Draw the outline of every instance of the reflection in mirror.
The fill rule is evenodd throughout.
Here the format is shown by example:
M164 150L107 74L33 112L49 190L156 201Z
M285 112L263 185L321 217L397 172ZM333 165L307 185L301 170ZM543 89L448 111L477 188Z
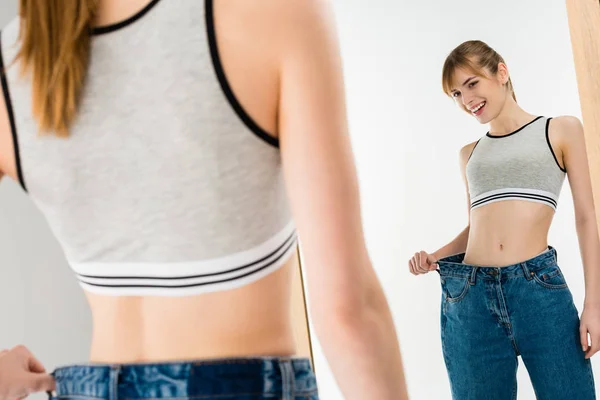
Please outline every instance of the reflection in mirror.
M566 5L562 2L548 8L547 2L510 0L500 3L458 4L454 2L381 2L382 7L360 5L356 2L337 2L337 12L345 65L351 132L359 172L366 236L370 253L394 311L405 362L407 380L412 399L512 398L514 392L521 399L591 399L595 397L593 376L598 374L598 355L589 358L600 346L600 275L600 250ZM315 343L315 357L321 391L326 398L341 398Z

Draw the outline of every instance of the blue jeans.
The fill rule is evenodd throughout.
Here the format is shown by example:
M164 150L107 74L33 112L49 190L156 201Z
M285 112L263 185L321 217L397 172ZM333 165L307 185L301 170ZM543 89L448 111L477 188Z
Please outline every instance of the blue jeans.
M58 368L52 373L56 381L56 393L49 393L50 400L59 399L72 400L95 399L118 400L155 399L250 400L318 400L316 381L309 359L272 358L261 358L209 360L194 362L180 362L106 365L102 364L75 365Z
M450 382L453 400L507 400L516 399L517 387L516 375L519 355L527 369L538 400L596 400L594 382L590 360L586 360L579 339L579 317L570 291L558 265L556 250L549 245L548 251L524 262L499 268L463 264L464 253L444 258L438 261L442 292L441 315L441 335L444 358Z

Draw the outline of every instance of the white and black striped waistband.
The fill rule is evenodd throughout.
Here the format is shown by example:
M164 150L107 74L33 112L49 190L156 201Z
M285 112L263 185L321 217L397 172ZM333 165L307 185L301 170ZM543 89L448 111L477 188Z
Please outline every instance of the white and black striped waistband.
M485 192L472 198L471 199L471 209L474 209L490 203L507 200L521 200L541 203L549 206L556 210L558 202L558 196L550 192L535 189L515 188L504 188Z
M273 272L283 266L296 249L297 237L294 224L290 223L285 229L264 243L250 250L215 259L196 261L169 263L136 263L128 262L72 263L71 267L76 273L82 287L89 292L108 295L127 296L145 296L149 295L168 296L184 296L232 289L249 284Z

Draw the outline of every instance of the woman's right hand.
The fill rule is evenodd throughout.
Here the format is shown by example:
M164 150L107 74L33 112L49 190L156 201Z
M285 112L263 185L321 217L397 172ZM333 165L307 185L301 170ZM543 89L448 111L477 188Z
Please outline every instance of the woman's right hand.
M44 391L51 391L55 389L55 383L54 379L51 375L47 374L43 366L26 347L19 345L10 350L4 350L0 351L0 400L11 400L22 399L33 393Z
M416 252L413 257L409 261L409 268L411 273L415 275L425 274L438 268L437 259L432 255L424 251Z

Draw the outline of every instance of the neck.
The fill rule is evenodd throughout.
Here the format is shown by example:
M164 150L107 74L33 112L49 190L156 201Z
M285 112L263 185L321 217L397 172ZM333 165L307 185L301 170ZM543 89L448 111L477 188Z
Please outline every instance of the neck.
M491 135L499 136L511 133L534 119L536 116L528 113L521 108L511 96L507 100L499 115L489 123L489 130Z

